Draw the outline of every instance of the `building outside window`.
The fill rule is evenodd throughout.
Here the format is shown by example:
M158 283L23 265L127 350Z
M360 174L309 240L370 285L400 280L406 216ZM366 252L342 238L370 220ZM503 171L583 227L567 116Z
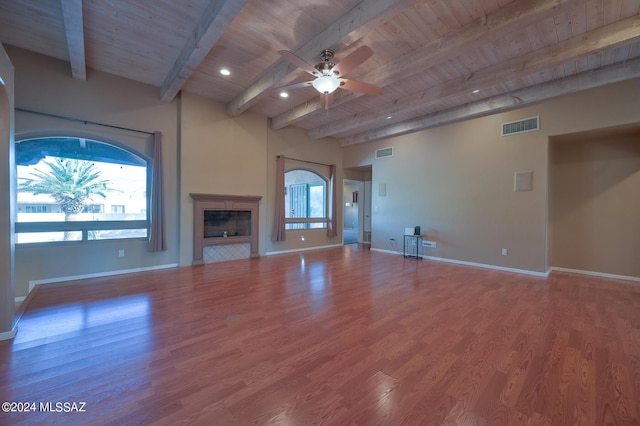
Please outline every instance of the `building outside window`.
M92 204L86 206L83 212L86 213L103 213L104 211L104 205L102 204Z
M48 206L46 205L25 205L24 208L26 213L47 213L48 211Z

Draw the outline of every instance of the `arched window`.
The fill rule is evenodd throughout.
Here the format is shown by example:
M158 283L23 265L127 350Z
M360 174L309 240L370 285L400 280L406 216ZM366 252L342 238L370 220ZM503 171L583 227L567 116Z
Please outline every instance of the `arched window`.
M285 173L285 229L316 229L327 228L327 179L316 172L304 169L293 169Z
M76 137L39 137L16 142L17 195L16 224L17 243L68 241L83 241L130 238L146 238L149 232L148 195L150 166L147 159L132 151L106 142Z

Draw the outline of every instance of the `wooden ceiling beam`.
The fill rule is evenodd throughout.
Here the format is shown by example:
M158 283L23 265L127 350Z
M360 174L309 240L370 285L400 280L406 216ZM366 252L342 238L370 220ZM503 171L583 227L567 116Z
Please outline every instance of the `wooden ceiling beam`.
M521 29L537 21L551 17L559 13L568 11L579 4L583 4L587 0L518 0L499 9L483 19L477 20L422 47L406 54L383 66L379 67L360 77L359 80L383 87L387 85L420 72L434 64L443 63L474 49L481 45L489 44L504 37L511 32ZM271 128L278 129L294 124L307 116L323 109L319 101L315 100L295 107L271 119ZM334 106L359 98L362 94L342 91L334 96Z
M162 102L170 102L174 98L220 38L227 28L246 4L248 0L220 0L210 2L202 17L193 31L168 74L165 78L160 90Z
M297 56L307 60L317 56L321 50L328 48L342 41L349 44L361 38L368 29L374 28L414 4L417 0L362 0L361 2L315 37L307 42L294 52ZM240 114L266 96L272 88L278 84L282 85L284 78L298 68L284 60L280 60L270 69L228 103L227 108L228 115L235 116Z
M340 139L341 145L345 146L399 136L439 126L519 108L532 103L544 101L560 96L636 78L640 75L640 59L635 59L630 61L562 78L471 103L458 107L383 127L372 131L361 133Z
M614 49L640 41L640 14L626 19L533 52L478 71L468 76L457 78L395 101L389 109L385 109L383 114L378 111L374 111L334 122L317 128L308 132L310 138L315 139L353 130L379 121L390 115L409 112L416 109L440 104L448 98L467 95L475 89L488 89L496 84L523 78L563 64L571 60L577 60L608 49Z
M324 108L319 97L314 97L314 98L302 104L297 105L290 109L270 119L271 128L275 130L283 128L294 124L305 119L308 116L314 113L324 110ZM338 90L334 94L332 105L331 107L334 108L342 104L346 103L364 95L359 93L342 91ZM370 82L366 75L359 80Z
M83 21L83 10L82 0L63 0L61 3L68 50L72 74L73 78L86 81L86 68L85 47Z

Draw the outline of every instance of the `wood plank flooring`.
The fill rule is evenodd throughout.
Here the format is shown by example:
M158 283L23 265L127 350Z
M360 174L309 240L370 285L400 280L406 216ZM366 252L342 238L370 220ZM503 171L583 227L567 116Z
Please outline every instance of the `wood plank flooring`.
M640 285L555 272L549 279L393 256L353 245L331 249L89 280L40 287L23 314L15 340L0 342L0 401L36 402L36 412L0 413L0 424L30 425L85 424L327 425L640 425ZM40 402L56 410L56 403L85 403L83 412L43 412Z

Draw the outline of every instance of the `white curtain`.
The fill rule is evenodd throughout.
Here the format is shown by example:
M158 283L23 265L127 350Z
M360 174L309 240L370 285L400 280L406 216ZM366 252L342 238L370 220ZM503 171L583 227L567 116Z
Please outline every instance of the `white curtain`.
M285 222L285 160L284 156L277 156L276 159L277 162L276 167L276 191L275 204L274 221L271 240L274 241L286 241Z
M154 134L154 148L151 181L150 224L149 244L148 249L151 252L167 251L167 245L165 231L165 221L163 191L162 166L162 155L161 142L162 136L161 132L156 131Z

